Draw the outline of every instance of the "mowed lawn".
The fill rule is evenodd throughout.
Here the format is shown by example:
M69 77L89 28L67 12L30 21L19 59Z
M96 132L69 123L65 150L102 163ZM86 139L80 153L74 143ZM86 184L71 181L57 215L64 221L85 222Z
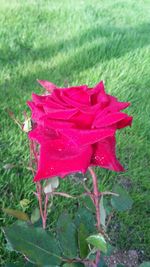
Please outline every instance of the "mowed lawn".
M71 0L50 0L0 0L0 97L1 105L0 128L1 167L0 184L0 207L8 207L21 209L20 200L27 199L31 201L26 211L30 213L37 203L33 194L34 186L31 173L28 168L29 162L29 154L27 137L9 117L7 110L12 110L17 118L23 121L23 111L28 109L25 102L31 98L31 92L41 93L43 91L35 79L48 79L59 86L87 84L92 87L101 80L105 81L107 92L118 97L122 101L130 101L133 105L126 111L134 116L133 126L117 134L117 154L128 172L119 174L105 170L99 170L98 173L102 182L101 189L111 190L114 184L121 183L127 188L135 203L131 211L117 214L113 221L114 229L112 234L118 248L125 249L137 249L144 260L150 259L149 249L150 245L150 240L148 232L150 227L149 210L150 199L149 195L150 185L149 179L150 173L150 42L150 0L110 0L106 1L98 0ZM74 210L73 201L60 199L55 201L55 208L51 216L51 221L55 221L58 215L64 208ZM5 260L15 261L18 256L14 253L6 251L4 238L1 232L0 237L0 264L4 264ZM62 190L76 193L78 188L72 186L67 179L61 182ZM13 219L6 215L0 210L0 222L2 226L13 223Z

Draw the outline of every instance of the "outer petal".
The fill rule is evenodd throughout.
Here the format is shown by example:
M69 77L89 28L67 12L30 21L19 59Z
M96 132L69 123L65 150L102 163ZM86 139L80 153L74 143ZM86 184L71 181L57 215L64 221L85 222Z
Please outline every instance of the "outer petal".
M117 123L117 129L121 129L127 127L127 126L131 126L132 124L133 117L131 116L126 117L124 120L123 120Z
M117 159L116 156L116 148L115 150L116 143L114 135L113 137L109 137L102 141L98 142L95 146L95 150L92 157L91 161L91 165L93 165L100 166L100 167L115 171L117 172L124 171L124 169Z
M104 127L108 127L109 126L117 123L129 117L128 116L128 115L124 113L118 112L113 112L115 113L110 113L104 116L103 117L101 113L96 117L95 121L94 121L92 126L98 128Z
M55 129L57 130L65 128L71 128L76 126L74 122L61 120L52 119L47 116L49 115L46 115L41 118L40 119L38 123L40 123L38 124L49 129Z
M27 103L30 108L32 112L32 116L31 116L34 121L38 122L41 117L45 115L45 113L42 107L42 106L35 105L35 103L31 101L28 101Z
M90 97L88 93L87 92L87 87L85 84L84 86L72 87L68 89L63 90L63 94L62 97L65 101L67 103L75 107L80 107L90 105Z
M93 89L88 91L88 92L91 97L91 101L93 105L98 104L96 103L100 103L102 108L106 107L109 103L110 99L109 100L109 95L106 94L104 87L103 81L102 81L96 85Z
M51 93L52 91L53 93L53 91L57 86L54 84L48 81L44 80L37 80L39 84L43 87L48 91Z
M47 113L48 118L55 119L67 120L71 118L71 117L77 113L77 110L75 109L53 109L47 106L42 107L44 108L45 113Z
M104 129L88 130L70 129L72 128L68 129L62 129L58 131L63 135L66 136L70 139L77 145L79 146L83 146L92 144L96 143L101 140L114 135L114 130L112 129Z
M32 99L34 103L45 107L50 107L56 109L63 109L65 108L62 104L58 103L53 99L51 95L43 95L41 96L33 93L32 95Z
M40 149L40 156L38 170L36 175L34 178L34 182L44 179L50 178L55 176L59 176L62 178L67 175L71 173L77 172L81 172L85 173L90 163L90 161L92 153L92 148L91 146L87 146L81 149L80 148L72 149L67 143L65 148L59 151L56 151L55 147L53 150L53 148L51 142L46 144L42 145Z
M37 127L33 129L33 130L29 132L28 137L33 140L34 140L40 144L50 142L50 141L54 143L55 142L60 141L60 135L57 131L53 129L49 129L41 127L42 126L37 126Z

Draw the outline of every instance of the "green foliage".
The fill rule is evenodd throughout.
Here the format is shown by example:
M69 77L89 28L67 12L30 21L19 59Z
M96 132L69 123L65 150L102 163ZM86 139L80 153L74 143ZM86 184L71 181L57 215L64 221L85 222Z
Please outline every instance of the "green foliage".
M62 266L64 267L83 267L84 265L80 263L67 263Z
M95 223L96 225L95 218L94 214L90 213L92 212L83 207L79 207L75 215L75 223L78 229L81 222L82 223L86 226L86 230L87 230L89 234L92 233L94 233L96 230Z
M21 262L15 263L17 264L10 263L6 263L5 267L40 267L38 265L34 265L34 264L28 262L24 263L23 262L22 260ZM42 266L45 267L47 266Z
M10 243L14 250L20 252L25 255L30 261L39 265L47 265L50 263L55 266L60 264L62 260L60 252L57 241L56 240L52 235L51 233L48 233L44 230L42 228L34 227L25 223L16 222L16 223L9 227L4 227L4 232L9 243Z
M80 255L81 258L86 258L86 257L88 254L89 250L88 245L86 241L86 237L87 238L89 234L86 228L86 225L84 223L80 223L79 227L78 228L78 243Z
M69 258L71 259L76 257L77 255L77 230L75 225L72 221L71 218L68 213L62 213L58 219L56 231L57 231L57 238L59 241L62 251L63 255L67 258Z
M111 199L111 203L114 209L118 211L125 211L131 208L133 203L133 201L129 195L126 190L124 190L121 186L117 185L116 185L113 190L113 192L117 193L120 196L112 196Z
M107 252L107 244L103 236L104 235L98 234L94 234L96 235L92 235L87 238L87 242L92 245L96 248L105 253Z
M141 263L139 267L150 267L150 262L145 262L147 261L143 262L142 265Z

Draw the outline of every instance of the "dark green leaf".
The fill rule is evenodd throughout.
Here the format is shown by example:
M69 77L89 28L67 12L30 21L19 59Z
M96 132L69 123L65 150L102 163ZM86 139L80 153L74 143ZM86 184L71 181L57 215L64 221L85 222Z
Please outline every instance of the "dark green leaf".
M64 267L84 267L84 265L80 263L67 263L62 266Z
M101 224L105 230L106 226L105 222L106 220L106 212L104 206L103 199L103 195L100 200L100 206L99 204L100 210L100 218Z
M75 223L78 229L81 223L86 225L86 229L90 235L96 231L95 223L96 225L95 218L95 217L92 212L88 210L85 208L79 208L75 216Z
M81 258L85 258L87 256L89 249L88 250L88 245L86 239L87 238L89 234L86 228L85 224L81 223L79 226L78 231L78 241L80 256Z
M132 207L133 201L126 191L127 190L125 190L121 187L118 185L117 184L114 188L113 192L117 193L118 194L119 194L118 198L117 196L112 196L111 199L111 203L114 209L116 209L118 211L124 211L130 209Z
M84 196L83 196L81 200L83 201L83 205L85 206L93 212L95 211L95 207L90 197L86 195Z
M139 267L150 267L150 262L145 262L147 261L143 262L142 265L141 263Z
M57 237L59 241L60 245L62 249L62 251L65 257L70 258L75 258L77 255L77 231L75 225L72 221L70 217L67 213L62 213L64 214L61 214L58 220L57 225Z
M19 210L15 210L7 208L3 209L3 211L9 215L10 215L20 220L25 221L29 221L30 220L28 215L25 213Z
M23 261L19 262L15 263L17 264L11 263L6 263L5 267L37 267L39 266L28 262L24 263ZM45 267L44 265L43 267Z
M6 263L5 267L18 267L20 266L12 263Z
M36 229L32 226L22 222L22 223L18 222L9 227L4 227L4 232L9 243L10 243L14 250L18 251L27 256L28 259L33 263L35 263L41 265L49 265L50 262L51 264L52 265L60 265L62 259L60 255L60 251L58 245L56 241L52 235L41 228L36 227Z
M94 234L96 235L92 235L87 238L87 242L92 245L96 248L105 253L107 252L107 244L103 236L104 235L98 234Z

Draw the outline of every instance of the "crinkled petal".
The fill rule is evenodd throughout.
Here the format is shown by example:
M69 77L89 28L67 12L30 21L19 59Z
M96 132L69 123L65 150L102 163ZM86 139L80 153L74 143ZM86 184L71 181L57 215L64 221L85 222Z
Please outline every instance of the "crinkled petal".
M91 165L99 166L103 168L104 168L118 172L124 171L124 169L116 157L116 148L115 150L116 143L114 135L113 137L109 137L104 140L101 141L96 144L94 150L95 148L91 161Z

